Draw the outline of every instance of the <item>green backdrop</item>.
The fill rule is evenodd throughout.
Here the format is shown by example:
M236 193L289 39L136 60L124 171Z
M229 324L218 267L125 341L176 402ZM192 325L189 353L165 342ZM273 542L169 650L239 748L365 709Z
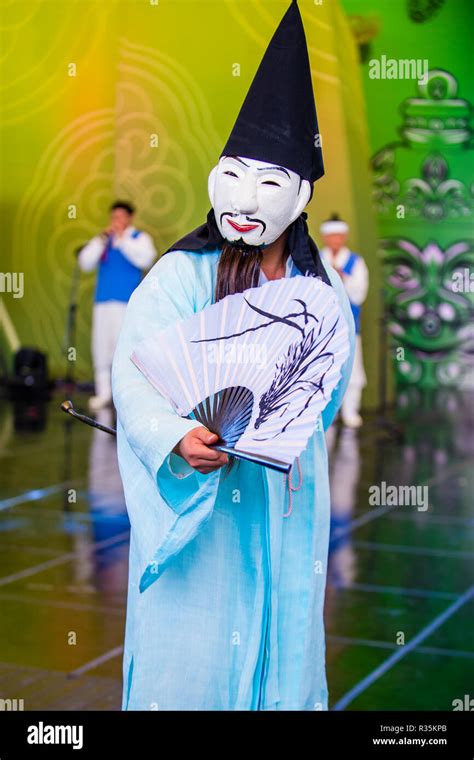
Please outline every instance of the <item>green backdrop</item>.
M442 386L474 387L474 376L472 360L474 301L474 253L473 139L472 124L473 78L472 33L474 6L468 0L345 0L344 5L360 45L363 62L361 68L367 109L374 174L374 202L378 217L379 257L384 265L383 279L392 357L391 377L395 379L399 390L410 385L425 392ZM375 60L379 60L386 59L426 61L429 83L420 86L415 79L400 78L372 79L369 74Z

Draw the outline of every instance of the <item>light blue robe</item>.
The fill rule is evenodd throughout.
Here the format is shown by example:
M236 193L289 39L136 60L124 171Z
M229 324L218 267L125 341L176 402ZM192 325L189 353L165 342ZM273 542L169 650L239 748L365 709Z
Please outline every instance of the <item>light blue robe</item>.
M327 710L323 608L325 592L330 513L327 454L324 433L338 411L349 377L353 359L354 325L349 303L338 275L326 265L349 327L352 348L338 385L306 450L301 454L302 488L293 493L292 513L288 518L288 488L283 475L242 460L226 478L223 469L204 476L171 451L178 441L198 423L178 416L129 359L133 349L144 339L212 303L219 251L210 253L172 252L160 259L133 294L129 302L113 365L113 395L118 414L118 458L131 525L126 632L125 636L123 710ZM291 264L286 274L300 273Z

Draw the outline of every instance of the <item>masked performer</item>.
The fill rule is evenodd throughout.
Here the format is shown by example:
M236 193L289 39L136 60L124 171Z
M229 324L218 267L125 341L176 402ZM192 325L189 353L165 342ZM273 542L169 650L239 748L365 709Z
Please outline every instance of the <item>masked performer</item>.
M320 277L337 292L353 344L353 321L342 283L331 267L325 267L309 234L303 210L312 196L313 183L324 173L322 161L306 40L297 2L292 3L269 45L217 166L209 174L209 193L212 206L205 224L175 244L157 263L130 299L113 366L113 392L118 415L118 456L131 523L131 538L124 668L123 708L131 710L310 710L327 709L323 615L330 512L327 455L323 429L330 424L340 406L351 368L352 350L342 369L342 378L296 466L297 475L288 477L243 460L226 473L227 456L209 447L218 439L194 420L179 417L129 359L136 346L152 334L187 317L231 293L278 278L303 275Z
M362 256L351 251L347 246L349 231L348 225L335 214L331 218L323 223L320 230L325 246L321 251L322 258L335 269L341 278L350 301L356 329L356 339L354 363L350 380L342 405L341 414L344 425L350 428L357 428L361 426L362 420L360 410L362 391L366 384L366 377L363 360L361 333L361 307L367 296L369 284L369 276L367 267Z
M97 268L98 272L93 311L92 330L92 350L94 369L95 393L89 400L89 406L95 412L110 404L112 399L111 386L111 371L113 356L130 295L140 282L143 269L148 269L156 258L156 253L151 236L133 226L134 207L128 202L117 201L110 207L110 225L104 232L92 239L79 253L79 264L83 272L89 272Z

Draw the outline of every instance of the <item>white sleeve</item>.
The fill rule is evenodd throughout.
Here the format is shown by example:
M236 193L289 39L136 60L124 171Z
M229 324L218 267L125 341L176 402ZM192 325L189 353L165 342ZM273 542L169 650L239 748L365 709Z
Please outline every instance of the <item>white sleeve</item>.
M350 275L345 275L343 278L344 285L348 296L351 302L355 305L361 305L365 300L367 296L369 284L369 276L368 269L362 257L358 257Z
M79 254L78 259L81 270L85 272L90 272L96 267L104 251L106 244L106 240L100 235L95 237L85 245Z
M157 256L156 251L151 236L145 232L141 232L137 237L133 238L131 231L118 241L117 246L124 255L132 264L141 269L146 269L150 268Z

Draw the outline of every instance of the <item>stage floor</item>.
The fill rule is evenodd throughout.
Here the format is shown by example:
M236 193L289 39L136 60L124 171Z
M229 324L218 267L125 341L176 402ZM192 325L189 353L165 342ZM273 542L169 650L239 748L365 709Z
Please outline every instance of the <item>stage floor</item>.
M404 433L401 439L369 415L359 433L335 428L329 434L333 520L326 604L327 667L331 709L384 710L453 710L453 701L470 694L474 680L473 490L473 399L455 393L421 400L415 393L399 400L399 410L390 417ZM63 396L56 395L44 408L0 402L0 700L15 700L26 710L119 710L121 702L121 664L125 614L129 527L116 460L114 438L67 418L58 408ZM387 486L420 486L416 505L370 505L374 485L382 490ZM113 425L110 411L103 412L100 421ZM85 397L76 396L75 406L86 409Z

